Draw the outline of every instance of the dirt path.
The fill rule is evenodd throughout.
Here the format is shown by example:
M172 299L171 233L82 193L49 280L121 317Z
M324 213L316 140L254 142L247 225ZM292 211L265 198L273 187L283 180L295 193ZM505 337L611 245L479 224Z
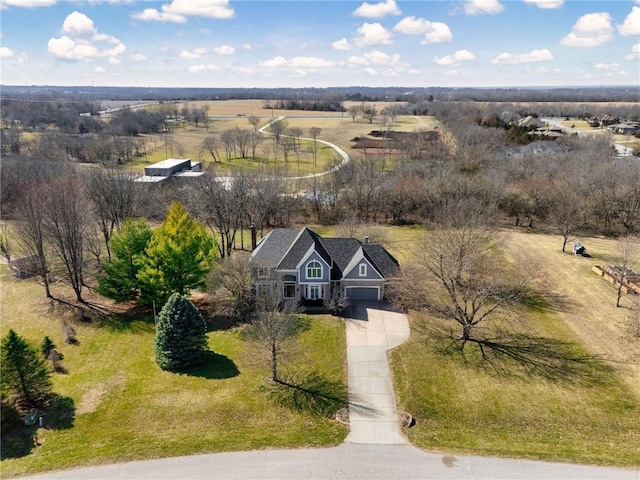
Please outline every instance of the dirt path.
M591 351L615 365L622 377L640 397L640 339L631 337L627 330L625 317L629 312L628 308L615 308L616 293L613 286L591 271L593 265L607 263L615 253L615 240L596 238L581 239L592 258L577 257L570 253L572 244L568 244L568 253L561 253L562 240L560 236L509 231L504 234L508 237L507 250L515 254L516 249L527 253L533 263L542 267L541 274L546 278L550 291L566 301L566 305L559 314ZM630 300L624 297L623 306L630 306Z

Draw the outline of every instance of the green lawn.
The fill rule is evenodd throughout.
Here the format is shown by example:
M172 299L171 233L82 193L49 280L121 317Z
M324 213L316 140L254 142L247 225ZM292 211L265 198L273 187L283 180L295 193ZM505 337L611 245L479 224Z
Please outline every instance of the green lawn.
M562 345L549 341L535 354L540 370L536 373L524 371L516 362L504 360L483 361L474 346L469 347L466 362L456 349L447 349L452 341L434 332L442 326L437 319L411 314L412 337L410 341L392 353L391 358L399 406L414 415L417 424L406 432L411 443L422 449L468 454L531 458L555 461L624 466L640 466L640 401L610 366L590 355L555 313L528 311L521 316L528 334L567 343ZM562 351L581 360L564 365L545 366L550 356Z
M334 318L321 316L305 317L306 329L299 334L282 366L283 377L296 385L316 392L296 405L286 401L287 391L274 392L269 381L269 366L261 351L242 334L241 329L213 330L209 334L210 349L216 353L205 366L188 374L174 374L161 371L155 363L153 354L154 326L152 317L139 317L129 321L117 318L102 325L74 323L80 345L64 345L60 329L60 320L56 314L48 314L41 288L30 281L14 281L2 265L2 335L12 328L38 346L45 334L51 336L65 357L63 363L69 373L54 375L54 390L71 409L72 416L65 419L50 417L45 420L50 428L37 429L42 446L32 448L31 439L3 438L2 478L83 465L209 452L271 448L293 448L339 444L347 434L347 428L327 417L332 409L340 409L346 390L344 324ZM330 399L319 412L313 401L324 396Z

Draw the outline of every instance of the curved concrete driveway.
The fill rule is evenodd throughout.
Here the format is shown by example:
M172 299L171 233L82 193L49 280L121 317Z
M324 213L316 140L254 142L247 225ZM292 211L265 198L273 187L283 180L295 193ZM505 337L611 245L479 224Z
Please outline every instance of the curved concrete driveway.
M381 309L359 306L351 307L349 317L346 322L350 432L345 441L349 443L386 444L403 444L408 443L400 430L391 376L386 351L403 343L409 338L409 324L406 315Z

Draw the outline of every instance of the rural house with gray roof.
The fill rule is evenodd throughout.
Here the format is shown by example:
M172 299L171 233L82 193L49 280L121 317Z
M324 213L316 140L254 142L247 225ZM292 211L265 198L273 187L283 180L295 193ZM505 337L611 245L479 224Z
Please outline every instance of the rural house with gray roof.
M299 229L275 229L265 236L256 247L251 256L250 262L256 294L263 295L276 293L284 300L296 300L308 303L320 302L333 293L339 292L350 300L383 300L385 292L385 285L390 279L398 278L400 271L398 262L383 246L352 238L324 238L307 228Z

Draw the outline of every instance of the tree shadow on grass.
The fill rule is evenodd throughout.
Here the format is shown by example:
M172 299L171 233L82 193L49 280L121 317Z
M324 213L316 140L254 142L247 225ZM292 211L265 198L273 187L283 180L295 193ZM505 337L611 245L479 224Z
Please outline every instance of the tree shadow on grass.
M270 398L280 405L292 410L309 413L316 416L332 418L338 410L347 406L349 402L347 388L343 383L329 380L316 373L300 373L295 375L287 381L275 382L265 387Z
M240 373L236 365L232 360L225 356L209 350L206 354L206 359L202 364L180 373L191 376L200 377L208 379L223 379L232 378L238 376Z
M38 430L40 427L40 416L42 419L42 428L52 430L59 430L72 428L74 424L76 407L72 398L54 394L50 399L48 407L39 412L35 412L33 418L33 424L28 425L23 423L16 427L6 432L2 432L2 442L0 442L0 459L19 458L28 455L41 444L38 438Z
M493 375L529 378L533 376L561 384L590 386L609 384L613 370L601 357L586 353L574 343L520 332L493 331L489 332L478 329L475 335L464 344L460 338L459 331L447 328L443 325L423 325L416 328L427 344L439 354L454 359L458 359L469 365Z
M529 289L523 293L519 301L521 305L534 312L540 313L544 313L568 311L574 304L565 295L558 293L546 291L542 292L534 289Z

